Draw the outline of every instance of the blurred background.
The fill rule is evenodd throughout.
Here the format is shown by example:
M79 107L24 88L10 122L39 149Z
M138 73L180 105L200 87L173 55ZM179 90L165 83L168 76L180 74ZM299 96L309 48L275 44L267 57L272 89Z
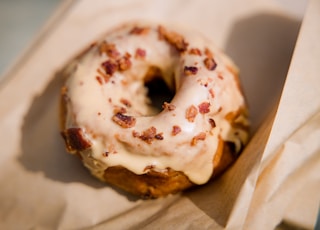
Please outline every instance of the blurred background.
M0 80L6 70L12 65L14 61L28 46L36 34L41 28L62 0L0 0Z

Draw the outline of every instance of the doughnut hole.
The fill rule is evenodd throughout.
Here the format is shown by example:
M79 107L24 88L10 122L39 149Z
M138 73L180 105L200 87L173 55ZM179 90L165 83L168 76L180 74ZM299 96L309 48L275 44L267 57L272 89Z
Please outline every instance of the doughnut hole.
M148 96L150 102L149 106L151 107L155 114L159 113L163 110L162 105L163 107L164 102L170 102L173 98L175 94L175 92L174 87L168 85L165 81L160 69L159 69L155 67L151 67L144 79L144 86L147 90L147 98Z

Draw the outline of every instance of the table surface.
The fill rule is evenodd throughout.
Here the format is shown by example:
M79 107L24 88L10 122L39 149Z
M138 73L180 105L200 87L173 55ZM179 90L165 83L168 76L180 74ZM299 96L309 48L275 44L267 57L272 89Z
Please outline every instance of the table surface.
M29 1L21 0L0 0L0 29L1 33L0 40L0 78L8 69L13 64L15 60L28 46L49 17L58 6L61 0L27 0Z

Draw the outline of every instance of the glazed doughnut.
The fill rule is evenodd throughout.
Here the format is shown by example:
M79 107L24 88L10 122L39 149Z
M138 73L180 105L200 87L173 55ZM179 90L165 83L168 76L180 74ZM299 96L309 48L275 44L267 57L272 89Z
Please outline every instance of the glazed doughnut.
M132 23L114 29L71 62L63 73L66 77L66 82L61 91L61 132L66 144L67 150L80 156L85 166L99 179L121 188L136 195L153 198L179 192L192 186L204 184L227 168L237 157L248 140L248 129L249 125L246 103L240 87L237 68L227 56L206 39L192 31L170 28L160 25ZM171 96L167 97L160 96L162 107L156 106L157 95L150 97L150 93L161 95L167 90ZM161 84L165 85L156 92L149 92ZM150 87L151 82L155 87Z

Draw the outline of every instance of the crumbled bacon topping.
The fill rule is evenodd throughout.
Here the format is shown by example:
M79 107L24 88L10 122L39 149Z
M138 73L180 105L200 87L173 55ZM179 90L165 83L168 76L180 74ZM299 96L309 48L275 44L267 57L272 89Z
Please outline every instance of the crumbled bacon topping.
M205 55L209 58L213 58L213 54L209 48L205 48L205 52L204 50Z
M130 30L129 34L138 35L145 35L149 33L150 29L151 28L146 27L142 27L136 26L131 30Z
M220 73L218 76L219 79L223 80L224 79L222 75Z
M119 57L120 54L116 48L115 44L108 43L105 41L103 41L100 46L99 48L100 54L104 53L108 54L106 55L111 58L115 58Z
M171 132L173 136L174 136L181 132L181 128L179 126L175 125L172 127L172 132Z
M202 114L209 113L210 111L210 103L208 102L204 102L200 104L199 103L198 108L200 113Z
M202 132L201 132L199 134L193 137L191 142L191 146L195 146L198 142L198 141L202 141L206 139L206 133Z
M118 69L118 64L115 60L111 59L109 60L108 60L104 62L101 64L105 71L108 76L112 76Z
M81 151L91 147L91 145L90 141L85 138L83 131L81 128L70 128L66 130L65 130L61 133L66 143L66 144L68 151L72 152L75 151Z
M115 114L119 113L123 114L127 112L126 108L120 106L116 106L115 104L113 112Z
M105 72L104 76L102 72L98 72L101 74L102 74L106 81L107 82L108 82L110 77L117 71L124 71L130 68L132 64L130 59L131 57L132 56L128 53L124 53L126 54L117 59L112 59L112 58L102 63L101 65L105 71Z
M130 68L132 64L130 60L131 55L128 53L125 54L125 55L118 60L118 67L120 71L124 71Z
M139 137L140 136L139 132L138 132L134 130L132 132L132 136L135 137Z
M159 39L162 40L164 39L165 40L170 44L175 47L178 52L183 52L187 50L188 44L181 35L175 32L167 31L164 27L160 25L158 28Z
M201 56L202 55L200 49L196 48L191 48L188 53L192 55L196 55Z
M188 75L193 75L197 74L198 70L198 68L194 66L186 66L185 65L184 70L185 75L190 76Z
M103 80L102 77L98 76L96 76L96 79L101 86L103 84Z
M110 75L108 75L105 73L99 68L98 67L97 71L100 76L103 77L104 82L107 83L109 81L110 77Z
M164 133L160 133L155 135L155 139L159 140L163 140L164 139L163 134Z
M120 101L122 104L129 108L132 106L131 102L128 100L124 98L121 98Z
M139 48L137 48L135 52L135 58L138 59L142 59L143 60L146 56L146 50Z
M167 109L168 111L172 111L177 107L175 105L165 102L164 102L162 106L163 109Z
M185 116L188 121L190 122L194 122L194 120L196 116L198 113L198 112L197 108L193 105L191 105L186 111L186 112Z
M130 128L134 126L136 122L136 119L134 117L125 115L121 113L116 113L112 118L113 121L120 126L124 128Z
M213 99L215 96L213 89L211 88L209 91L210 94Z
M207 58L204 60L204 64L208 70L212 71L216 69L215 68L217 67L217 64L213 58Z
M215 119L209 118L209 120L208 120L212 128L215 128L216 126L216 124L214 120Z
M152 126L152 127L149 128L144 131L143 132L142 134L138 136L139 138L149 144L151 144L154 139L161 140L165 139L163 138L163 134L162 133L158 133L157 135L157 131L156 128ZM134 133L133 135L135 136Z

